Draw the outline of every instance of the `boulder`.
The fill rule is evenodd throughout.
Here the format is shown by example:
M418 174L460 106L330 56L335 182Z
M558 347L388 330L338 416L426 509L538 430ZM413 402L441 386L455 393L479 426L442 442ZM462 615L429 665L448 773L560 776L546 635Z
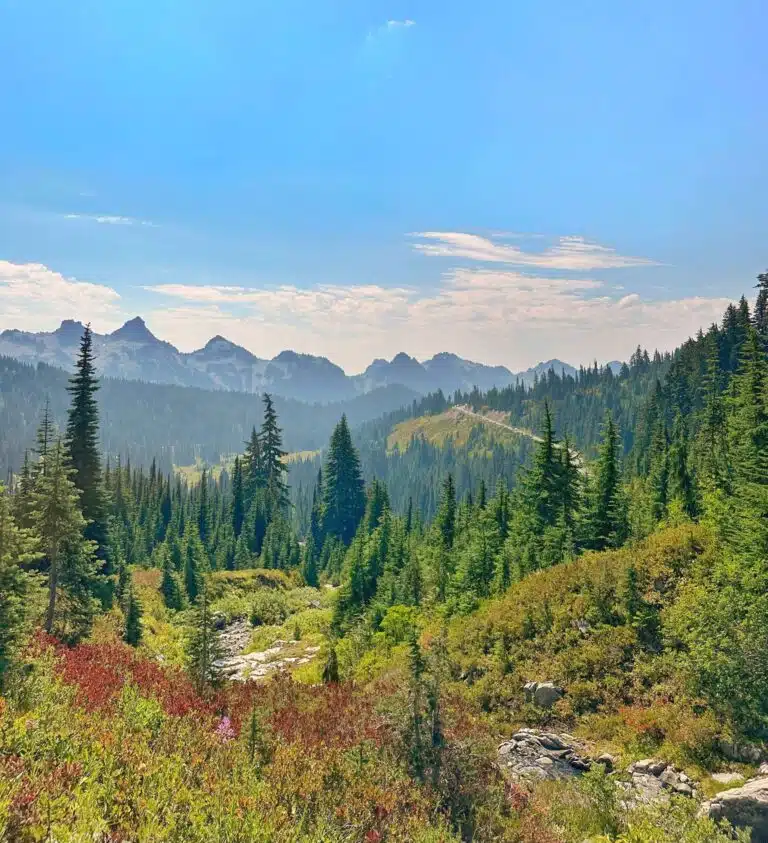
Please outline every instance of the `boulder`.
M687 775L661 760L650 758L635 762L629 766L628 771L631 780L625 784L627 799L628 804L647 803L667 799L670 793L692 797L696 795L695 786Z
M565 695L565 691L551 682L527 682L524 687L526 698L540 708L550 708Z
M502 772L507 778L517 781L528 779L541 780L561 780L578 776L590 768L591 761L584 756L582 748L569 736L530 729L520 729L512 739L501 744L498 748L499 765Z
M725 772L723 773L718 773L712 774L711 778L720 784L724 784L725 785L743 782L745 778L743 775L733 772Z
M702 813L717 821L725 819L737 828L752 828L752 842L768 841L768 776L762 776L751 780L742 786L721 792L702 806Z

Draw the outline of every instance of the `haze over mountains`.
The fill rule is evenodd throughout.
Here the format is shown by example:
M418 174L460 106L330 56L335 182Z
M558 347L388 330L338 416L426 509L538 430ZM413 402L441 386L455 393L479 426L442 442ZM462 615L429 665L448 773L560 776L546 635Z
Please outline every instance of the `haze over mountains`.
M558 373L576 373L573 367L555 358L520 373L514 373L503 366L487 366L444 352L422 362L401 352L391 360L376 359L359 375L350 376L326 358L285 350L270 360L260 358L221 336L214 337L202 348L190 353L181 352L172 345L154 336L140 317L135 317L110 335L93 334L99 372L105 376L158 383L251 393L268 391L280 396L310 402L330 402L346 400L390 385L401 385L419 394L426 394L440 389L447 394L458 390L467 391L476 386L483 392L495 386L501 388L519 381L529 383L552 368ZM66 319L56 331L35 333L12 329L0 332L0 354L30 363L41 362L71 370L83 329L81 322Z

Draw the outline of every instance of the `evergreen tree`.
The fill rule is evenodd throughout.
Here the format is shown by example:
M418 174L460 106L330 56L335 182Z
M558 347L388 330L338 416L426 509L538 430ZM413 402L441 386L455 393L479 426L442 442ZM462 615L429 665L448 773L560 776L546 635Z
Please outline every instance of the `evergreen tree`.
M626 532L626 515L621 497L620 480L619 444L618 433L610 412L606 418L602 442L597 460L596 473L591 491L590 510L588 514L586 544L590 547L597 549L619 546L623 542Z
M339 673L338 658L334 642L330 642L328 654L322 673L322 679L324 684L339 684Z
M45 630L68 640L77 640L89 631L95 610L94 602L91 595L96 581L95 543L84 537L86 523L78 505L79 493L71 478L73 471L69 466L63 446L60 440L51 447L45 468L38 476L33 494L33 523L48 570L48 603L44 624Z
M191 634L187 646L187 659L188 669L197 690L201 693L218 682L219 676L218 663L222 656L218 632L210 608L210 603L207 591L204 585L199 594L197 606L194 615Z
M688 463L688 447L686 426L679 410L676 415L673 430L672 440L669 451L669 499L678 500L683 512L690 518L695 518L698 509L693 479L690 473Z
M142 622L143 608L132 583L128 587L125 603L125 626L123 640L131 646L137 647L141 641L143 632L142 627Z
M302 572L302 576L306 585L315 588L319 588L319 578L317 564L317 555L314 549L312 537L310 537L305 548L303 559Z
M323 535L337 538L347 545L351 542L364 515L366 502L359 456L353 444L346 418L343 414L331 437L323 480Z
M34 583L23 567L36 559L36 541L27 531L19 528L15 522L7 492L0 485L0 694L4 692L6 676L28 632L30 616L30 600Z
M208 477L207 470L203 468L199 489L199 497L197 511L197 524L199 537L204 547L208 547L210 537L211 525L211 516L208 497Z
M241 533L245 516L245 494L242 464L238 455L235 460L232 478L232 490L231 519L232 527L235 539L239 537Z
M261 443L257 432L254 426L247 444L243 460L243 467L245 498L245 504L244 508L246 512L258 490L263 489L265 484Z
M96 393L99 388L95 370L90 326L86 326L81 342L75 373L70 379L68 389L71 396L71 402L66 431L66 443L69 460L73 471L73 480L76 487L81 493L79 504L86 520L85 537L96 542L98 554L103 558L107 542L107 504L104 491L99 444L99 419Z
M448 474L443 484L440 504L437 515L436 524L443 548L447 551L453 549L456 527L456 517L457 509L455 484L452 474Z
M195 603L204 587L204 579L208 569L207 557L198 533L196 524L190 523L185 531L184 542L184 582L187 595L190 602Z
M45 459L54 442L55 436L55 427L50 409L50 401L47 396L40 424L37 431L35 452L38 457L40 469L45 471Z
M165 545L161 545L159 559L162 571L161 590L166 607L174 611L178 611L185 608L186 602L184 589L179 580L178 574L174 567L172 556Z
M282 433L277 421L277 416L271 396L265 392L263 397L264 407L264 418L260 434L262 471L268 503L269 512L285 509L289 504L288 487L285 481L285 462L286 453L282 448Z

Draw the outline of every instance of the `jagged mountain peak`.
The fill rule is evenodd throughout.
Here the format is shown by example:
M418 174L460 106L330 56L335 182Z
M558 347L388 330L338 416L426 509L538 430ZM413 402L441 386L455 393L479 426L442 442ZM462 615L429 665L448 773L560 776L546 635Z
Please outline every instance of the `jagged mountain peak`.
M132 319L127 321L123 326L109 335L111 339L133 342L144 343L160 343L161 341L151 333L143 319L138 316Z
M64 319L58 328L53 333L59 340L67 344L79 342L85 330L84 324L79 321L71 319Z

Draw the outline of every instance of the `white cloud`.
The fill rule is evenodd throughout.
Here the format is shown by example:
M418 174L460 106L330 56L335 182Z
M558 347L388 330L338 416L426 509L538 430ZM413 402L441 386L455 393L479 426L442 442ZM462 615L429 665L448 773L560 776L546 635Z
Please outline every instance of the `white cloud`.
M114 215L95 215L71 213L65 215L65 219L93 222L101 224L128 226L135 226L158 227L155 223L130 217Z
M386 25L388 29L409 28L415 26L415 21L408 19L403 20L388 20Z
M521 369L554 355L575 363L628 357L637 344L667 350L722 316L727 299L694 297L667 301L644 300L636 293L617 298L601 281L583 278L541 278L511 270L456 268L446 273L440 286L430 294L408 287L357 286L347 287L329 285L306 289L289 286L268 289L222 286L163 285L146 289L180 301L180 307L153 311L149 321L156 332L183 348L200 347L213 333L220 333L263 357L270 357L285 348L327 356L353 373L376 357L391 357L401 349L422 359L447 350L478 361Z
M428 232L415 233L411 236L423 242L414 243L414 249L428 256L462 258L487 263L504 263L509 265L571 271L581 271L658 265L655 261L645 258L622 256L613 249L596 244L577 236L566 236L558 238L555 244L542 251L526 251L515 245L500 243L478 235L458 232Z
M97 329L108 330L119 326L122 320L119 305L120 296L113 288L67 277L41 264L17 264L0 260L0 329L16 327L35 331L56 329L63 318L74 318L83 321L92 321Z

